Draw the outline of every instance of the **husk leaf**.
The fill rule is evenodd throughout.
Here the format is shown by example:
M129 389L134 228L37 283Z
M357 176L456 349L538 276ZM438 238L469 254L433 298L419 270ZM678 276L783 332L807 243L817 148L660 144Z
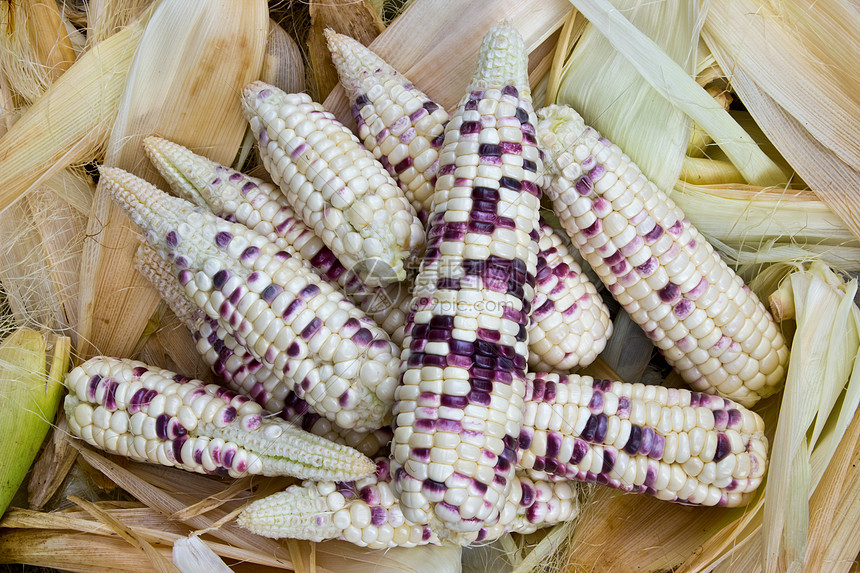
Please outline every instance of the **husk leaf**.
M320 101L324 100L339 81L336 69L334 68L324 35L324 29L330 28L339 33L347 35L366 45L370 44L385 28L380 15L367 0L310 0L309 7L312 26L308 38L308 55L315 86L315 100Z
M588 18L590 22L608 38L613 47L626 57L655 90L682 110L694 121L707 131L741 172L749 183L764 186L782 184L786 178L778 166L763 153L749 136L714 99L652 41L634 26L606 0L571 0L574 6Z
M93 48L76 61L18 120L0 140L0 208L1 212L39 181L46 180L69 165L91 161L107 139L110 127L116 116L119 101L131 62L145 25L145 16Z
M660 189L669 189L678 178L689 140L690 119L670 101L660 96L630 62L612 46L609 39L592 23L585 28L565 65L556 102L570 105L579 112L588 124L621 148ZM690 77L694 72L699 32L699 3L645 2L634 0L613 0L614 9L651 40Z
M806 115L796 116L780 104L770 92L773 88L761 79L762 70L757 66L746 68L737 61L730 46L723 46L714 34L710 25L706 25L703 35L722 68L732 70L731 84L762 130L803 179L840 217L855 236L860 237L860 199L855 191L860 187L860 172L857 167L856 147L843 148L831 139L819 140L809 129L809 124L819 121L814 117ZM832 105L838 107L841 102L828 98L814 101L815 109L822 110Z
M261 0L246 3L164 0L159 5L145 31L123 95L106 154L105 165L121 167L157 184L162 182L156 171L144 158L141 142L144 137L155 133L192 149L206 148L206 155L220 163L230 163L246 130L238 95L246 84L258 77L262 62L268 23L266 3ZM136 229L100 186L97 191L89 227L82 268L81 315L79 354L86 356L97 354L129 356L158 302L158 295L132 267L138 242Z
M70 347L68 338L58 337L52 343L52 355L48 369L48 341L46 335L31 329L21 328L4 340L0 347L0 433L6 441L0 465L0 514L4 511L21 484L50 428L63 394L62 376L68 367Z

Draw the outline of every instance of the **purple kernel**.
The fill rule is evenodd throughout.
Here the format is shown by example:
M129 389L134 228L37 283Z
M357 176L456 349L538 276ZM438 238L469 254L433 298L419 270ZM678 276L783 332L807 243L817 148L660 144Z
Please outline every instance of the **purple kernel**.
M683 319L690 315L694 309L694 304L689 300L685 299L681 299L673 308L674 313L678 318Z
M89 379L87 390L87 395L89 400L95 401L96 392L100 383L103 378L101 375L95 375Z
M311 337L319 331L322 326L322 321L318 317L314 317L308 325L303 329L301 333L301 337L306 340L310 339Z
M226 248L229 243L233 237L230 233L221 231L223 232L216 233L215 242L218 247L223 249Z
M730 442L727 436L723 433L718 433L718 441L715 453L713 458L715 462L719 462L727 456L731 451Z
M589 450L589 446L584 440L577 439L575 442L572 454L569 463L573 465L576 465L580 463Z
M480 122L474 121L466 121L468 122L463 122L460 128L460 133L463 135L478 134L481 130L481 126Z
M519 98L519 93L516 87L512 85L506 85L502 91L502 96L511 96L515 98Z
M106 409L111 410L116 410L116 393L118 385L114 380L108 379L103 401Z
M661 301L668 303L672 302L677 299L680 295L680 288L676 285L672 283L668 283L666 286L658 290Z
M602 231L602 222L600 219L596 219L592 224L587 227L583 229L584 236L588 238L593 237Z
M251 262L255 260L259 257L260 253L260 249L255 246L250 246L243 250L240 256L240 260L245 263Z
M524 109L520 107L518 107L515 112L515 116L521 124L529 122L529 116L528 112Z
M157 437L161 440L168 440L168 423L170 419L169 415L163 413L156 418L155 427Z
M661 237L664 231L662 226L655 224L655 226L652 230L645 234L643 238L647 244L651 244Z
M233 172L229 177L228 180L235 183L240 181L244 179L244 177L242 173L237 172Z
M502 152L501 147L496 144L488 144L480 144L478 150L479 155L484 157L491 156L496 157L501 156Z
M652 256L644 263L636 267L636 271L637 271L644 277L650 276L658 267L658 262L656 258Z
M386 521L387 517L387 512L383 507L376 505L371 507L371 524L375 526L379 526L383 525Z
M175 231L169 231L166 235L165 240L168 246L173 247L177 246L179 241L178 242L178 237Z
M261 298L268 303L270 303L279 295L283 292L283 287L275 284L271 284L265 288L261 294Z
M600 391L595 391L592 395L591 399L588 406L591 411L595 413L599 413L603 410L604 404L604 393Z

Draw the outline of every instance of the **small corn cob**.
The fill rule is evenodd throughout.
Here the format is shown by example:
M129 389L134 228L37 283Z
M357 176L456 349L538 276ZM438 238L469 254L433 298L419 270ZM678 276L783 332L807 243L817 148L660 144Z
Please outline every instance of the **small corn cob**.
M352 105L352 111L358 125L358 136L395 178L420 217L425 220L430 211L438 166L439 149L442 145L444 128L450 115L372 51L350 37L326 29L328 45L341 82Z
M388 459L379 458L375 475L352 482L309 481L250 504L238 517L239 525L255 533L274 538L295 538L316 541L341 539L359 546L372 548L407 547L429 544L439 545L438 523L413 524L405 518L390 483ZM572 519L578 511L576 485L568 482L534 481L519 474L514 480L499 521L496 525L467 533L461 533L445 541L466 545L477 542L490 542L507 532L530 533L541 527Z
M403 261L420 253L424 242L423 228L413 209L385 169L352 133L319 104L312 102L308 94L287 94L273 86L257 81L245 87L242 100L244 112L257 139L261 157L274 182L280 186L291 205L304 221L346 266L357 273L368 285L383 285L403 280L407 277Z
M389 424L400 363L396 348L384 333L337 291L311 271L299 260L280 250L264 237L238 224L230 223L197 209L184 200L167 195L148 183L119 169L102 167L102 179L114 200L145 233L147 241L163 259L170 261L187 297L228 332L259 361L266 365L317 412L345 428L372 430Z
M527 385L523 430L520 435L520 457L517 467L535 479L559 478L599 483L632 492L647 493L662 499L700 505L738 506L747 503L765 474L768 445L763 421L758 415L726 399L687 390L592 379L587 376L547 374L533 374Z
M177 144L151 135L143 143L150 159L177 195L213 212L217 216L240 223L265 236L281 248L309 262L321 277L338 286L358 306L389 334L396 345L402 342L406 313L411 297L403 284L397 283L384 287L367 286L353 271L347 269L295 213L280 190L272 184L218 164Z
M560 221L584 257L635 322L641 326L670 363L695 390L718 394L748 407L780 389L783 381L789 352L781 332L757 297L721 259L670 198L649 181L621 150L587 126L575 110L557 105L542 109L538 128L552 180L547 190Z
M578 366L584 366L592 363L604 348L612 332L612 324L608 309L594 287L570 253L563 239L542 219L541 225L532 318L529 329L529 364L532 369L568 371Z
M271 416L250 399L213 384L208 384L133 360L95 357L75 368L66 376L65 383L69 390L64 404L71 432L88 443L114 454L202 473L226 474L235 477L250 474L270 476L287 475L308 479L356 479L375 471L372 461L351 448L330 442Z
M306 431L337 443L345 444L366 455L375 455L390 442L392 431L387 428L366 432L344 429L315 413L295 392L288 390L283 381L239 344L234 337L218 325L217 321L207 316L186 298L181 283L171 272L171 266L152 249L145 245L141 245L136 256L136 267L142 275L150 281L170 308L192 333L198 352L220 379L223 384L235 392L249 396L266 410L278 414L281 418Z
M478 530L497 521L510 490L521 423L528 347L527 324L534 292L542 166L535 140L524 43L518 32L507 21L491 29L485 37L475 77L446 130L428 235L428 245L413 294L414 320L407 324L404 357L407 367L397 391L395 433L392 444L394 485L406 518L418 524L438 519L450 530L440 536Z

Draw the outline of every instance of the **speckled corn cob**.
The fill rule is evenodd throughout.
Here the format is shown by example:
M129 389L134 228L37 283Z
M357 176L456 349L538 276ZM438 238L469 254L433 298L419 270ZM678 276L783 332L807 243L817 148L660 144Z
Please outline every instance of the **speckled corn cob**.
M245 87L242 100L244 112L257 139L261 157L274 182L280 186L289 202L302 219L347 267L357 272L368 285L383 285L406 279L405 260L420 253L424 242L423 226L411 206L385 169L348 129L306 94L287 94L275 87L258 81Z
M576 367L591 364L602 351L613 331L608 309L594 287L570 253L562 238L545 222L541 221L535 292L529 332L530 355L529 364L532 369L544 371L549 370L568 371Z
M368 548L410 547L427 544L439 544L438 523L414 524L406 520L390 484L388 460L380 457L377 461L377 474L354 482L309 481L250 504L237 519L241 526L257 534L275 538L287 537L317 541L340 539ZM498 524L473 532L461 533L446 541L466 545L476 542L492 541L507 532L530 533L541 527L572 519L578 511L576 485L568 482L534 481L524 476L516 476Z
M347 296L389 334L396 345L402 342L406 314L411 298L404 284L397 283L384 287L372 287L367 285L352 271L346 268L302 220L297 216L281 191L274 185L218 164L178 144L152 136L145 139L144 146L150 159L177 195L213 212L217 216L240 223L265 236L281 248L309 262L321 277L338 286Z
M527 329L537 256L538 216L542 168L535 140L527 73L527 61L522 38L508 22L493 28L485 37L477 70L468 91L446 129L428 234L428 245L414 291L414 320L407 324L404 358L408 364L397 392L395 432L392 444L394 485L406 518L418 524L438 519L451 532L439 531L443 537L495 524L510 491L522 414L528 344Z
M789 353L782 334L762 304L736 274L727 266L671 199L649 181L621 150L587 126L575 110L557 105L541 110L538 129L552 179L546 191L561 222L584 257L635 322L641 326L670 363L694 389L727 397L747 407L782 388Z
M238 224L227 222L192 206L184 200L167 195L146 182L119 169L103 167L101 171L103 182L113 198L145 233L147 242L164 259L170 261L187 297L228 332L259 361L266 365L315 410L344 428L372 430L389 424L400 365L397 349L384 333L339 293L299 261L269 242L266 238Z
M438 156L443 140L444 127L450 115L372 51L350 37L326 29L329 50L343 86L350 101L357 124L359 137L395 178L422 220L426 220L430 210L438 166Z
M370 459L347 447L330 442L271 416L250 399L215 385L192 379L133 360L95 357L72 370L64 380L69 392L64 403L71 433L108 452L201 473L222 473L237 477L248 474L297 476L306 479L355 479L373 472L374 466Z
M520 435L520 456L518 467L535 479L560 478L599 483L628 491L651 494L661 499L701 505L737 506L747 503L765 474L768 444L764 434L764 422L758 415L727 399L687 390L592 379L587 376L547 374L530 375L527 386L523 429Z
M196 342L196 349L225 386L236 392L249 396L264 408L306 431L335 442L347 445L366 455L375 455L390 442L392 432L388 427L368 432L362 432L341 428L327 419L318 415L294 392L289 390L282 380L238 343L234 337L218 325L217 320L208 317L186 298L182 286L173 274L170 265L152 249L142 244L136 256L136 267L155 287L173 312L188 328Z

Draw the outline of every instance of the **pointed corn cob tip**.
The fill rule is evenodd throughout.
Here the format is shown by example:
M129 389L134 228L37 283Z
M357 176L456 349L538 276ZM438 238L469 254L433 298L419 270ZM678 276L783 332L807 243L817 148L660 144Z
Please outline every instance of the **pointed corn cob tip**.
M477 67L467 91L503 86L512 86L526 95L531 94L528 79L528 57L522 35L517 31L510 20L503 20L488 30L483 39L480 50Z
M144 150L152 163L177 195L204 208L209 208L207 200L199 194L198 190L206 185L195 167L196 161L205 160L180 144L155 136L148 136L143 143Z
M288 94L273 86L258 81L250 84L243 91L243 111L256 137L263 162L293 208L345 265L359 273L369 286L383 286L404 280L408 276L403 263L423 249L425 239L422 225L403 193L379 161L363 146L355 135L319 104L315 103L305 94Z
M373 474L377 468L373 461L353 449L311 434L269 414L249 398L221 387L132 360L98 356L88 360L68 373L64 382L69 391L64 405L72 434L103 450L135 459L202 473L226 474L235 477L250 474L273 476L283 475L309 479L353 480Z
M201 321L205 319L205 313L190 301L186 297L180 282L173 274L171 268L152 247L144 243L139 246L135 256L135 269L155 287L159 294L177 318L190 330L196 330Z
M585 123L580 115L568 106L551 105L539 111L538 133L543 147L548 172L553 175L546 191L565 230L609 290L687 383L697 391L718 394L748 407L780 390L784 384L789 354L782 332L759 299L727 265L669 197L649 181L622 150Z

